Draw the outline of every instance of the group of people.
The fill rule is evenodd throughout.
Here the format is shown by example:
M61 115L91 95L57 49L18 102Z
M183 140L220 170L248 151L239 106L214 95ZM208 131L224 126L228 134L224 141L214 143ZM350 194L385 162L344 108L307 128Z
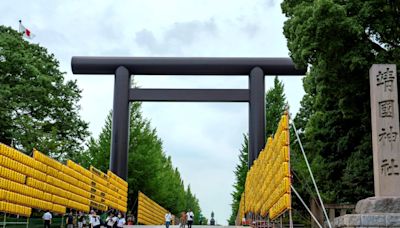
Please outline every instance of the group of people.
M86 221L84 213L80 211L78 214L77 219L77 223L79 228L84 228L82 227L86 226ZM67 228L73 228L74 226L74 217L72 212L71 210L67 216L66 221Z
M117 213L119 214L112 212L111 211L106 219L106 224L107 228L123 227L123 225L133 225L133 219L128 219L128 222L124 217L124 216L121 212Z
M180 221L180 228L185 228L186 223L188 226L188 228L191 228L193 223L194 218L194 214L190 208L187 212L183 212L182 211L179 223ZM168 212L165 216L165 222L166 228L169 228L170 224L171 224L172 216L170 212Z
M98 214L93 209L87 217L83 212L79 212L75 218L71 210L67 215L65 221L67 228L75 228L74 224L77 224L78 228L101 228L99 227L116 228L123 227L123 225L133 225L134 221L133 217L129 216L126 220L123 213L119 212L111 211L104 222ZM50 211L46 211L42 217L44 224L44 228L50 228L52 221L52 215Z
M90 223L90 228L99 228L103 225L104 225L108 228L117 228L122 227L127 224L127 222L123 214L124 213L119 212L117 213L113 211L110 212L107 217L104 223L103 222L100 217L100 215L99 217L93 209L91 212L90 220L89 225Z

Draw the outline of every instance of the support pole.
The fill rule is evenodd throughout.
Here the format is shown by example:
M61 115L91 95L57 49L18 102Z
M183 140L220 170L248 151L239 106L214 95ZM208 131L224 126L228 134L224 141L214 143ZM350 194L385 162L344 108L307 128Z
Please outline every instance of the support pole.
M320 205L321 204L323 211L324 214L327 221L328 225L329 228L333 228L331 224L328 216L318 188L313 174L310 166L306 155L301 141L296 128L296 127L293 120L292 123L292 125L297 138L297 141L299 145L301 150L309 172L314 186L319 200Z
M110 160L110 170L117 175L127 181L128 171L127 167L128 165L129 132L129 101L130 79L130 74L127 68L121 66L116 69L115 73L114 96L113 106L112 123L112 132Z
M293 228L292 212L292 209L289 209L289 227L292 228Z
M298 193L293 186L292 184L291 187L291 188L295 194L298 198L309 213L311 216L313 220L314 218L315 223L317 224L319 228L323 228L317 219L308 207L307 205Z
M265 76L263 71L260 67L256 67L251 70L249 77L250 100L249 105L249 164L249 170L256 158L257 160L258 155L263 148L265 144L265 79L264 81Z

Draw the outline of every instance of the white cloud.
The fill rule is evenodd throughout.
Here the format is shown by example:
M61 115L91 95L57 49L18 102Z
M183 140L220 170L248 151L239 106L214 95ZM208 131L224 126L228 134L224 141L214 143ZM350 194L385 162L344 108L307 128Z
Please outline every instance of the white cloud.
M98 55L119 56L163 56L252 57L288 57L285 38L282 33L282 27L285 19L280 10L280 3L274 0L239 1L225 0L217 1L213 0L195 1L178 0L164 1L158 0L139 1L101 1L97 0L81 1L38 1L4 0L0 8L0 20L3 24L18 29L18 20L22 19L25 26L37 35L33 42L42 44L60 60L61 70L67 72L66 79L78 79L78 85L82 89L81 114L84 119L90 122L90 130L94 136L98 135L112 106L113 92L113 76L72 75L70 68L70 60L72 56ZM247 132L248 123L247 104L195 103L144 103L143 108L143 115L152 120L152 126L156 127L163 142L167 154L172 156L173 162L180 170L185 183L191 184L193 191L198 197L205 216L209 217L213 209L218 223L225 224L230 212L232 186L234 179L233 171L242 141L243 133ZM213 88L247 88L247 79L239 77L230 78L222 77L152 77L136 76L138 85L146 87ZM300 77L282 77L285 85L285 91L293 112L297 111L303 93ZM272 85L273 77L266 77L266 90Z
M198 41L210 36L216 36L217 29L214 19L210 19L209 21L203 21L175 22L172 26L167 29L162 36L159 41L150 30L144 29L136 33L135 40L138 46L145 47L148 51L154 55L163 55L172 53L175 55L183 54L185 50L189 46Z

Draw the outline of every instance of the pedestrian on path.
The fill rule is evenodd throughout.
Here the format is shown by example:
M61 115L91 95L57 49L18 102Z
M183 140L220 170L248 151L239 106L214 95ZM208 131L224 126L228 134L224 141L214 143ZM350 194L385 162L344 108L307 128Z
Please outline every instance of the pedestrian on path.
M187 222L186 219L186 213L184 210L182 213L181 211L180 222L180 228L185 228L186 222Z
M127 217L127 225L134 225L135 218L132 214L128 216Z
M171 223L171 220L172 216L170 212L167 212L165 215L165 222L166 228L170 228L169 227Z
M84 215L82 211L79 211L77 220L78 222L78 228L83 228Z
M91 212L90 221L90 228L100 228L101 224L100 218L93 209Z
M123 227L126 223L126 221L123 214L120 212L118 214L117 227Z
M134 214L133 216L131 211L129 211L126 216L127 223L126 221L127 225L134 225L134 219L135 221Z
M192 212L190 208L186 214L187 216L187 220L188 228L192 228L192 227L194 216L193 212Z
M115 223L116 226L118 218L115 216L113 212L111 212L107 218L106 221L107 228L113 228Z
M47 210L42 217L42 218L44 222L44 228L50 228L51 223L52 219L52 215L49 210Z
M72 211L70 211L66 219L66 222L67 228L72 228L74 227L73 220L74 220L73 216Z

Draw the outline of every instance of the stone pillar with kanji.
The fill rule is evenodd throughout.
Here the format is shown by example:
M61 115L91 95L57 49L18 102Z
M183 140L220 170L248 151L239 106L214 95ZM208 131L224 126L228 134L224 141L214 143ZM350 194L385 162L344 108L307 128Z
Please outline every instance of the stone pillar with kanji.
M400 227L400 147L399 124L398 90L397 85L397 74L396 65L392 64L373 64L369 71L370 83L370 91L372 135L374 183L374 192L375 196L360 200L356 205L355 214L351 214L338 217L334 219L334 227L338 228L347 227Z
M371 107L372 141L373 148L374 184L376 197L383 197L400 196L400 156L399 119L398 96L396 65L392 64L374 64L370 69L370 85Z

